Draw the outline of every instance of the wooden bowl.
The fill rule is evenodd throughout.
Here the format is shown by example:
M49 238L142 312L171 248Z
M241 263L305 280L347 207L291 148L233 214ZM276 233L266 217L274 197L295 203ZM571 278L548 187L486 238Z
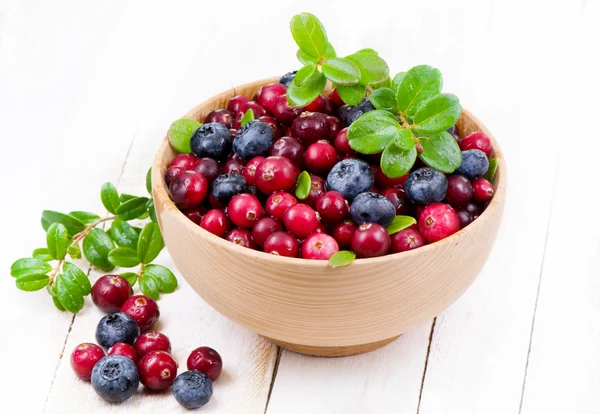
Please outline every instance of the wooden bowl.
M476 131L484 131L492 140L499 166L494 181L496 192L485 212L470 225L448 238L412 251L375 258L357 260L348 266L331 269L326 262L276 256L238 246L207 232L185 217L171 201L163 177L169 162L176 154L171 148L166 137L160 145L153 164L152 177L153 196L158 219L166 245L176 265L187 281L205 301L228 318L270 339L277 344L292 351L321 356L342 356L370 351L391 342L401 334L431 319L459 298L480 272L492 248L501 219L505 196L506 168L502 155L490 132L469 112L464 110L457 126L462 137ZM234 91L229 90L195 107L185 116L201 121L212 110L226 106ZM236 87L235 93L253 97L260 86L278 80L271 78Z

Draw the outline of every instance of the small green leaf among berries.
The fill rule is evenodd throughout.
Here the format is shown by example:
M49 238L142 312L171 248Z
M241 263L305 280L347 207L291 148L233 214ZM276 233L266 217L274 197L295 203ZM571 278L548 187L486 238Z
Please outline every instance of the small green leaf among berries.
M307 171L303 171L303 172L299 174L297 181L295 192L296 197L301 200L305 199L309 196L311 188L312 181L310 176Z
M382 153L380 165L383 173L390 178L398 178L408 173L415 163L417 156L417 151L414 146L409 150L403 150L398 147L395 142L391 142Z
M181 153L191 153L190 142L191 138L194 133L202 124L195 120L187 118L182 118L172 123L168 131L167 136L172 147ZM108 211L114 214L114 211Z
M389 72L389 68L386 62L372 49L363 49L345 58L355 63L360 68L360 83L369 86L383 82L388 78Z
M327 81L326 77L320 72L315 70L308 76L304 80L301 86L297 86L296 82L291 82L287 90L287 100L290 105L296 107L303 107L314 101L324 89Z
M124 278L132 287L135 285L138 279L138 274L137 274L133 272L124 272L126 273L121 273L120 276Z
M358 66L353 62L344 58L329 58L322 66L323 74L331 81L339 85L349 85L356 84L360 79L361 72Z
M419 158L428 166L444 173L451 173L461 166L462 156L460 149L453 136L446 131L419 137L418 139L423 151L419 154Z
M388 234L392 235L413 225L416 224L416 218L409 216L398 215L394 217L394 218L391 224L386 227Z
M365 98L366 92L366 87L360 84L350 85L337 85L336 83L335 88L337 90L338 94L344 103L350 105L356 105L360 103Z
M335 253L330 257L329 262L329 267L334 268L348 265L354 261L357 255L351 251L342 250Z
M244 114L241 119L240 125L243 127L245 125L249 122L253 121L254 119L254 113L252 109L248 109Z
M382 87L375 90L370 94L369 99L375 108L379 110L384 110L396 114L398 113L398 109L396 103L396 96L395 92L391 89L386 87Z
M490 182L493 182L494 177L498 167L498 159L496 158L491 158L489 161L489 165L488 170L484 176L484 178Z
M444 131L456 124L462 112L462 108L457 97L452 94L440 94L420 103L418 108L414 116L414 123L412 126L417 133L431 134Z
M420 103L434 96L440 94L442 87L442 76L440 71L427 65L421 65L412 68L403 75L399 74L401 79L397 88L397 106L402 113L410 117L414 116Z
M402 129L393 115L386 111L378 110L374 110L366 113L350 125L348 132L349 145L354 150L363 154L374 154L381 153L400 134Z

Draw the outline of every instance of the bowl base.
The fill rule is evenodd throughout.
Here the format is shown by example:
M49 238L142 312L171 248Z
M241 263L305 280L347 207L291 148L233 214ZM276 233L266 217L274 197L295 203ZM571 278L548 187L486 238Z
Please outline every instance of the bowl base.
M313 356L330 357L339 357L360 354L372 351L382 347L396 340L400 336L396 336L387 339L370 343L350 346L340 346L326 347L294 344L269 338L267 337L270 341L283 348L294 352Z

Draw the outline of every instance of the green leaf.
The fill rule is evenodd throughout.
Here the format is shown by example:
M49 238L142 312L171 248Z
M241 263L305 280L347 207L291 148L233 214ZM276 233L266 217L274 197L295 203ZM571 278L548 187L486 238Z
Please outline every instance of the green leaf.
M400 111L406 115L410 116L414 115L420 103L440 93L442 88L442 76L439 70L426 65L420 65L412 68L403 76L397 90L397 105Z
M149 199L146 197L135 197L130 199L122 204L117 208L116 213L122 220L127 221L138 218L147 212L146 206Z
M139 280L139 285L141 290L143 294L150 297L155 300L158 299L160 293L157 282L155 281L153 277L147 276L142 275Z
M392 87L392 81L390 77L388 76L383 82L371 85L372 89L375 90L382 88L387 88L391 89Z
M397 147L402 150L410 150L415 147L415 142L413 137L413 133L409 130L405 128L401 128L398 135L395 137L394 142Z
M413 225L416 224L416 218L409 216L398 215L394 217L394 218L391 224L386 227L388 234L392 235Z
M315 65L319 62L319 58L314 57L310 56L304 52L300 49L299 48L296 54L296 55L299 61L305 65Z
M108 261L117 266L125 268L129 268L134 267L140 264L136 251L130 248L124 247L117 247L109 252L108 257Z
M100 269L105 271L109 271L113 269L114 265L108 261L108 254L114 247L114 243L108 234L101 229L97 228L93 228L83 240L83 252L86 258L91 264Z
M167 268L163 266L151 264L144 267L142 277L151 277L156 283L160 291L166 293L171 293L177 288L178 284L177 280L174 274Z
M40 290L47 286L50 280L49 276L42 274L31 274L23 276L16 279L16 285L18 289L29 292L36 291Z
M484 176L484 178L488 180L489 182L493 182L494 177L498 166L498 159L496 158L491 158L489 161L489 165L488 170Z
M88 296L91 292L91 284L88 277L84 271L74 264L69 262L65 262L63 266L63 278L68 279L70 283L77 286L83 296Z
M120 205L130 200L137 198L137 196L129 194L124 193L119 196Z
M371 48L363 48L365 49L361 49L355 53L358 54L370 54L377 55L378 57L379 53L377 51Z
M308 64L298 70L292 81L295 85L300 87L304 85L308 81L312 78L317 69L316 65L312 64Z
M398 114L398 110L396 104L396 96L394 91L389 88L383 87L373 91L370 95L369 98L374 107L379 110L383 110L388 111L394 114Z
M146 175L146 187L148 194L152 195L152 183L151 179L152 173L152 168L149 168Z
M35 258L46 262L54 260L50 254L48 249L46 248L36 248L32 253L33 258Z
M70 312L76 313L83 308L84 302L84 298L82 293L78 284L61 274L59 274L56 279L56 291L57 297L63 307Z
M366 93L366 87L360 84L352 85L337 85L336 83L335 87L340 97L345 104L352 105L356 105L361 102L362 102L365 97Z
M380 83L386 80L389 75L389 68L386 62L376 54L369 52L373 49L364 49L353 54L345 57L349 60L355 63L360 68L360 83L364 85L372 85Z
M155 211L154 203L153 199L150 199L147 204L147 209L151 220L156 223L158 222L156 214L156 209Z
M65 309L61 303L57 296L52 296L52 300L56 308L61 311L64 311Z
M355 84L359 81L361 73L359 68L356 64L349 60L344 58L329 58L322 66L323 74L331 81L339 85L348 85Z
M382 153L381 161L380 163L383 173L390 178L398 178L408 173L415 163L417 155L417 151L414 146L409 150L403 150L398 147L395 142L391 142Z
M52 223L59 223L65 226L70 236L73 236L80 232L84 230L86 226L78 219L70 215L54 211L44 210L42 213L42 226L46 232L49 228Z
M249 122L254 120L254 113L252 109L248 109L244 114L241 119L241 128Z
M22 258L14 262L11 266L10 272L11 276L17 278L29 275L36 274L46 274L52 270L52 266L44 261L37 258Z
M121 219L117 218L112 223L109 231L112 238L118 246L122 247L126 247L134 249L137 249L138 238L138 234L131 225Z
M462 158L461 151L456 141L452 135L446 131L439 132L439 133L427 135L423 137L419 137L418 140L422 147L423 151L419 154L419 158L430 167L445 173L451 173L461 166Z
M191 151L190 144L191 138L194 133L202 124L195 120L187 118L182 118L172 123L168 131L167 135L170 144L172 148L181 153L190 153Z
M81 250L79 246L77 245L73 244L69 246L67 250L69 256L73 259L80 259L82 256Z
M100 216L97 215L93 213L84 211L74 211L69 213L69 215L76 218L86 225L87 225L91 224L100 219Z
M327 80L323 74L315 70L302 84L302 86L298 86L295 82L291 82L287 90L287 98L288 102L291 106L300 107L306 106L316 99L325 87ZM297 76L300 71L295 75Z
M137 248L137 255L140 262L144 264L151 263L158 255L164 247L164 242L158 224L151 222L146 224L140 235Z
M300 13L292 18L290 25L290 30L295 41L299 48L309 56L317 58L323 57L327 51L329 43L328 42L325 30L321 23L317 18L317 17L309 13Z
M138 277L139 276L135 273L131 272L126 272L119 275L122 277L133 287L137 281Z
M407 72L399 72L399 73L395 75L392 81L392 85L391 87L395 92L398 91L398 88L403 78L405 77L406 73Z
M112 183L108 182L101 187L101 199L103 204L107 211L113 214L116 214L116 211L120 204L119 197L116 187Z
M351 148L360 153L365 154L376 154L382 152L390 143L394 141L402 129L393 115L386 111L379 110L375 110L366 113L351 124L348 131L349 144Z
M67 248L69 243L69 238L67 230L65 226L59 223L53 223L47 231L46 240L49 253L53 258L57 260L61 260L65 258L67 252Z
M413 120L413 127L417 133L421 133L430 134L445 131L456 123L461 116L462 108L457 97L452 94L440 94L429 99L421 103L418 108Z
M356 257L356 254L350 251L341 250L335 253L330 257L329 262L329 267L332 268L344 266L348 265L354 261Z
M328 44L327 49L324 56L326 59L330 59L331 58L336 57L336 52L333 46L329 43Z
M303 171L298 177L295 192L296 197L301 200L305 199L309 196L311 188L312 182L310 175L307 171Z

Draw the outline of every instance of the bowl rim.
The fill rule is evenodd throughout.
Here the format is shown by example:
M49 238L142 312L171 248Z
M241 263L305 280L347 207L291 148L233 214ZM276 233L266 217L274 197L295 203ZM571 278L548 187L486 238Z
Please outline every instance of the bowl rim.
M170 199L164 177L164 171L167 167L162 164L163 154L171 148L166 134L156 152L152 166L152 182L153 198L160 201L165 212L175 212L176 218L184 224L195 236L207 238L211 243L252 260L270 261L276 263L292 266L300 264L305 267L319 268L328 267L328 260L312 260L274 255L240 246L230 242L211 233L189 220L177 206ZM502 207L506 191L506 168L504 156L495 138L485 125L468 110L463 107L461 117L465 117L475 124L480 131L485 133L491 139L494 152L494 157L499 161L494 181L496 182L494 196L486 208L480 216L466 227L446 238L430 244L425 245L417 249L371 258L358 258L345 267L354 266L371 266L393 261L401 255L404 259L411 256L424 255L443 244L458 243L458 239L470 232L477 232L486 220L484 219L493 214ZM244 84L215 95L207 99L187 112L183 118L194 118L194 114L211 101L228 98L236 95L236 90L248 87L259 87L266 84L279 81L279 77L272 77ZM330 268L332 272L337 268Z

